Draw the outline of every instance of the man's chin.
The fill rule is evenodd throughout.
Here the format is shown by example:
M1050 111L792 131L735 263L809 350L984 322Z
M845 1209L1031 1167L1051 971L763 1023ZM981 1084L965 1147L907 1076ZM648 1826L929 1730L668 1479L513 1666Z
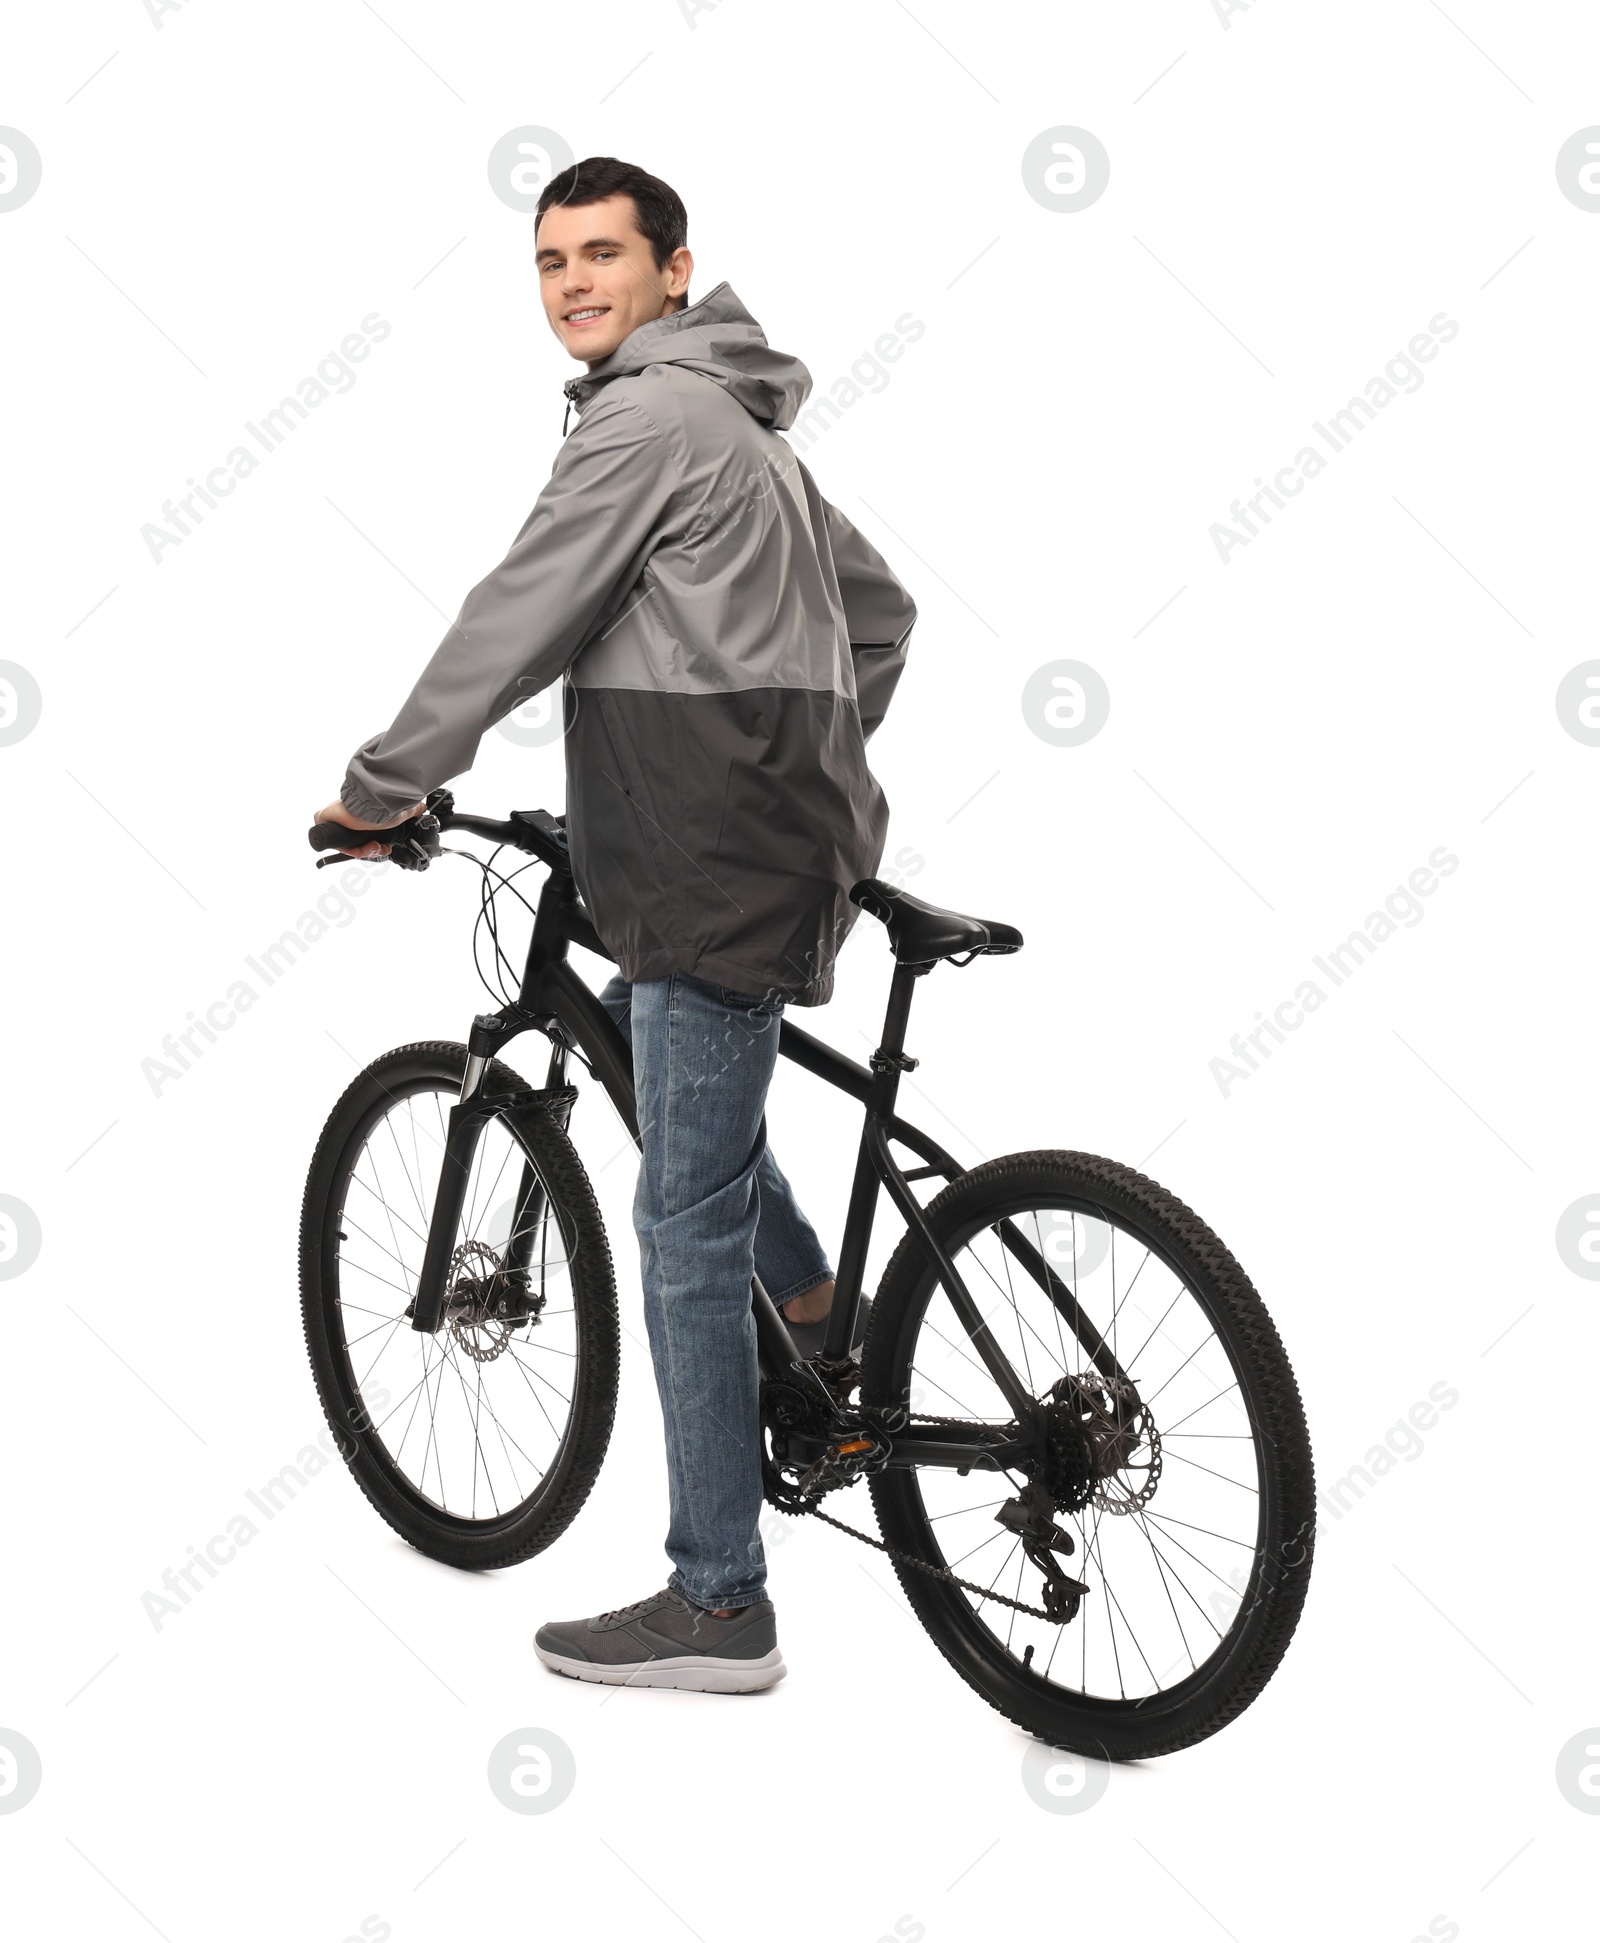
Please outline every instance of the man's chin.
M598 362L609 356L621 343L628 332L609 323L603 328L576 331L564 330L561 335L564 347L572 358L591 363Z

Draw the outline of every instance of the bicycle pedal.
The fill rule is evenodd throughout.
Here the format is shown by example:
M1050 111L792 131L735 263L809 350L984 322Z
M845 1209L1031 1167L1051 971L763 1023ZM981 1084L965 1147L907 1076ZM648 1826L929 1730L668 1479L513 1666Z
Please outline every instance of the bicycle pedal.
M850 1483L887 1455L887 1448L881 1450L877 1440L869 1436L856 1436L832 1445L802 1473L796 1487L804 1496L814 1496Z

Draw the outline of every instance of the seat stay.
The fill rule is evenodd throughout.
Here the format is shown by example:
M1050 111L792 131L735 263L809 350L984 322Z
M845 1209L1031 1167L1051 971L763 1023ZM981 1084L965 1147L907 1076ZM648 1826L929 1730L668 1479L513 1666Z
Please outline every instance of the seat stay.
M871 1071L784 1017L780 1029L780 1055L865 1105L876 1082ZM968 1171L929 1135L893 1111L884 1118L886 1137L912 1150L930 1169L950 1182Z
M934 1268L967 1335L1021 1425L1030 1425L1037 1410L1036 1401L1000 1346L955 1265L927 1223L922 1207L907 1185L888 1150L886 1128L876 1116L869 1121L865 1141L880 1178L909 1228Z
M1114 1383L1126 1385L1137 1394L1131 1378L1118 1361L1109 1344L1077 1299L1076 1295L1014 1221L1008 1217L996 1224L996 1232L1004 1248L1018 1261L1051 1302L1097 1370Z

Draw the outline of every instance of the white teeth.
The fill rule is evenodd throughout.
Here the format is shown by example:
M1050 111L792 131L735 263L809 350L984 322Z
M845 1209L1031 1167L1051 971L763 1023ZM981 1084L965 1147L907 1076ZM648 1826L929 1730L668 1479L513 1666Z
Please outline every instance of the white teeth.
M573 312L568 314L567 321L572 322L581 321L604 314L603 309L592 309Z

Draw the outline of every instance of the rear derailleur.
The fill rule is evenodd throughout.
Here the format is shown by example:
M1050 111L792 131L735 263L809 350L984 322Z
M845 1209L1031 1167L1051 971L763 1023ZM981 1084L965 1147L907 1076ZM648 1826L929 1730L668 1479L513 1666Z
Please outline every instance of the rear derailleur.
M1064 1573L1057 1562L1055 1554L1072 1555L1076 1549L1073 1537L1055 1522L1053 1496L1045 1483L1037 1482L1025 1486L1019 1495L1000 1505L995 1521L1019 1536L1023 1553L1044 1579L1043 1605L1050 1618L1065 1624L1077 1616L1081 1599L1090 1589L1085 1583Z

